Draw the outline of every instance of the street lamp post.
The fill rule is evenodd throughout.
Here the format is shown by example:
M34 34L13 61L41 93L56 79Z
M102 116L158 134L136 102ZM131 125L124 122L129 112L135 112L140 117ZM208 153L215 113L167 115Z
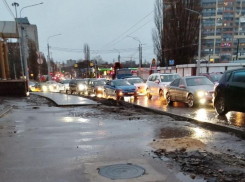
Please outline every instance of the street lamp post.
M118 61L120 64L120 51L114 48L114 50L118 51L119 55L118 56Z
M191 12L199 14L200 23L199 24L199 36L198 51L198 57L197 68L196 75L198 76L200 72L200 68L201 54L201 35L202 21L202 14L196 11L186 8L185 9Z
M23 71L25 74L27 82L28 80L29 82L29 78L28 67L27 60L25 52L24 36L24 27L22 27L22 21L20 21L21 35L21 44L20 44L21 46L23 63ZM20 11L20 19L21 17L21 13L23 9L39 5L44 4L42 3L37 3L39 4L35 4L28 6L23 7ZM17 13L16 14L17 16Z
M136 37L128 36L129 37L130 37L139 42L139 75L141 78L141 74L142 60L142 45L140 40Z
M49 47L50 49L49 43L49 39L52 37L58 36L62 34L57 34L55 35L49 36L47 40L48 56L48 80L50 81L51 80L50 77L51 79L50 74L50 65L51 67L50 62L50 56Z

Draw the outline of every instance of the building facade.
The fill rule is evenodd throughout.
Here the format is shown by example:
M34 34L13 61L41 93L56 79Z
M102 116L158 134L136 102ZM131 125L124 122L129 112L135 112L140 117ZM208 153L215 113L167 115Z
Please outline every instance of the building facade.
M202 7L203 9L202 13L203 17L202 32L202 58L210 61L211 62L226 62L234 60L245 60L245 0L202 0Z

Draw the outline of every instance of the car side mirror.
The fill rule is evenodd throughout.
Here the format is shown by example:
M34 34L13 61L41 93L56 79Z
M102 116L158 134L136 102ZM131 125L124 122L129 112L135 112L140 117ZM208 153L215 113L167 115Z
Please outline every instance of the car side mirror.
M185 85L180 85L179 88L186 88Z
M155 83L158 84L161 82L159 80L155 80Z

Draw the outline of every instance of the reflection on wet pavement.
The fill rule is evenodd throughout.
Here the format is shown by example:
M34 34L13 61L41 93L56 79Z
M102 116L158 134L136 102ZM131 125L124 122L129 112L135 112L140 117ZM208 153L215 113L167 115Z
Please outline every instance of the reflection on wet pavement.
M196 108L189 108L183 103L178 102L174 102L172 106L168 106L166 105L166 101L162 98L156 97L152 97L151 101L145 96L139 96L137 100L135 101L131 99L127 98L125 98L125 102L130 102L141 106L148 107L160 110L171 113L180 115L191 118L200 120L201 121L217 123L227 125L237 126L238 127L245 128L245 113L237 112L230 112L225 115L226 116L221 116L217 115L212 105L213 104L210 104L206 106L200 106Z

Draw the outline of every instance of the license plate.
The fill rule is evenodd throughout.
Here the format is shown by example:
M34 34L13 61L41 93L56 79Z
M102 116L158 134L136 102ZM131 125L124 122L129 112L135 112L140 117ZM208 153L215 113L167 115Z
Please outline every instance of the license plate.
M134 94L134 92L128 92L128 94Z

